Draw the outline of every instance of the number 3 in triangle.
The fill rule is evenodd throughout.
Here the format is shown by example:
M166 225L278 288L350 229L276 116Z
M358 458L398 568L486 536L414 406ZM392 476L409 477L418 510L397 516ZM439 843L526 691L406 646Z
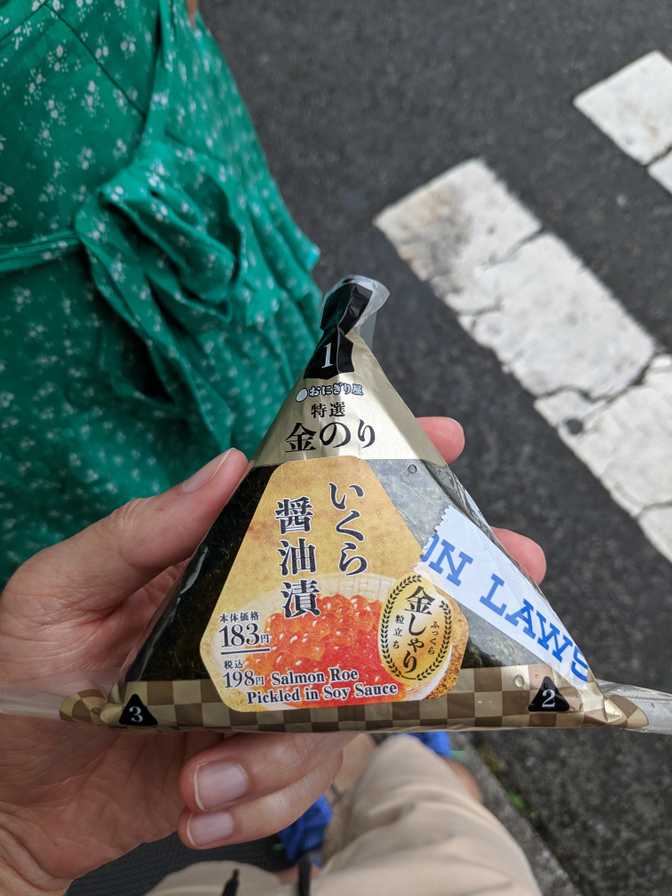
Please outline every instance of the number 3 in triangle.
M131 727L139 727L156 726L158 723L156 719L151 713L137 694L133 694L124 708L119 719L119 724Z
M569 702L561 695L557 687L550 677L544 677L540 688L536 695L528 707L528 712L566 712L570 710Z

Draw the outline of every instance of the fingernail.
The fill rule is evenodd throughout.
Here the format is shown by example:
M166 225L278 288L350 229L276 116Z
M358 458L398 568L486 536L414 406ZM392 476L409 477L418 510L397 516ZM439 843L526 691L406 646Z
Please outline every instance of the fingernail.
M240 764L223 761L206 763L198 769L195 776L195 795L196 803L202 811L210 810L224 805L242 796L248 788L248 776Z
M219 455L213 459L189 478L181 484L182 491L188 493L193 492L202 487L214 477L231 452L231 448L229 450Z
M201 815L190 816L187 823L187 837L195 847L200 848L212 845L229 838L232 834L234 825L232 815L226 811Z

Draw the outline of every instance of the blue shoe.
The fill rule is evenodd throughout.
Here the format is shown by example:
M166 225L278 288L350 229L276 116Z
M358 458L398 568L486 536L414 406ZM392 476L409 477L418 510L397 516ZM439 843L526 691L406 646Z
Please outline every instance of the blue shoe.
M451 757L453 752L451 743L450 736L447 732L438 730L431 730L424 732L411 732L409 735L417 738L427 747L440 757L447 758Z
M278 837L283 845L287 859L293 866L304 854L319 852L323 844L326 829L333 815L333 808L325 796L320 796L318 800L310 806L308 810L293 823L278 833Z

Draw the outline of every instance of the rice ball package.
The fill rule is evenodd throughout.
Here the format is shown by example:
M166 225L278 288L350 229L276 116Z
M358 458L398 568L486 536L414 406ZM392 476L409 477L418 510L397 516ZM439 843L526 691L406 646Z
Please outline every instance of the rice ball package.
M62 718L131 729L216 729L222 731L290 731L620 727L637 730L672 731L672 699L667 694L597 680L580 646L538 588L505 553L477 507L387 379L362 334L388 297L385 287L365 277L347 277L326 296L322 324L323 334L303 375L286 400L255 459L254 466L195 553L181 579L111 692L95 687L67 697L60 708Z

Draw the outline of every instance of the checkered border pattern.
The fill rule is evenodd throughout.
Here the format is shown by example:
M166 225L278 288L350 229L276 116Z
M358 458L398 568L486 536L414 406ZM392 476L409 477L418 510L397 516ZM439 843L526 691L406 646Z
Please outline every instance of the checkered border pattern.
M75 695L64 700L60 708L60 715L63 720L70 721L82 721L92 723L99 723L100 714L107 701L105 697L100 691L91 689L82 691Z
M620 714L624 716L624 722L614 722L619 726L634 730L639 730L648 726L649 721L643 710L627 698L622 696L617 696L611 695L609 698L609 703L614 704Z
M122 708L133 694L137 694L158 722L157 728L142 731L166 729L206 729L248 731L322 732L338 730L365 731L384 731L426 729L493 729L531 727L570 728L607 725L638 728L646 726L646 717L634 704L622 697L612 698L606 703L597 683L592 682L579 692L547 666L540 664L462 670L453 689L439 698L396 703L383 703L335 708L280 710L248 713L231 710L222 702L211 680L130 682L115 686L108 701L97 691L85 691L64 702L61 717L118 727ZM545 677L550 677L571 708L567 713L529 712L527 708L538 692Z

